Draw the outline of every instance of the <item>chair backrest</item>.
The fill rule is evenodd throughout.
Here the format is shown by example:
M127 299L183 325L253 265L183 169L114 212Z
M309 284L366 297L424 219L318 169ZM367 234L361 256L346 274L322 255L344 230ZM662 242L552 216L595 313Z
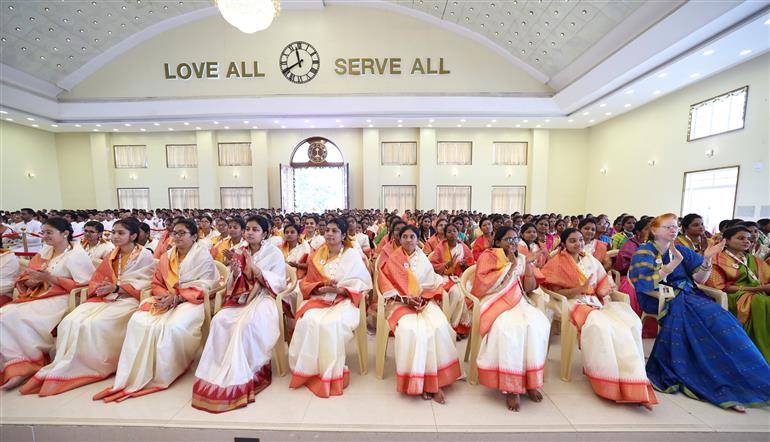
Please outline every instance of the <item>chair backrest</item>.
M380 256L377 256L374 262L374 267L372 272L373 280L373 287L375 295L375 296L379 296L380 293L378 285L379 263L380 265Z
M219 273L221 279L223 283L227 280L230 274L229 268L222 263L218 261L214 261L214 263Z
M460 287L463 292L468 292L467 287L468 282L473 281L474 277L475 279L476 266L475 264L466 269L463 273L460 280Z
M614 258L618 255L619 251L619 249L612 249L614 250L609 250L606 254L606 256L610 258Z
M288 286L293 287L297 282L297 272L295 268L291 266L286 266L286 277L287 275Z

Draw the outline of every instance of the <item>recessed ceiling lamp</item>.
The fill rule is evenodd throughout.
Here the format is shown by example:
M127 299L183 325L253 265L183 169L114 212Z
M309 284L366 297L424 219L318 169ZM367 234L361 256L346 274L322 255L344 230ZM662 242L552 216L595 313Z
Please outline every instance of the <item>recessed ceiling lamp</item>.
M264 30L270 26L274 18L280 14L280 0L215 0L215 3L224 19L229 23L243 32L249 34Z

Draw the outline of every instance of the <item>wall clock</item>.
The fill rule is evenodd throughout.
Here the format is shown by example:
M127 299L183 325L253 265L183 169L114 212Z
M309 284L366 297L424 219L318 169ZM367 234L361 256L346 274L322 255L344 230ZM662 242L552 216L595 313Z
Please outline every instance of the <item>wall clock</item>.
M279 61L279 67L285 78L294 83L299 84L304 84L315 78L319 70L320 64L319 54L313 46L306 42L300 41L296 41L287 45L281 53Z

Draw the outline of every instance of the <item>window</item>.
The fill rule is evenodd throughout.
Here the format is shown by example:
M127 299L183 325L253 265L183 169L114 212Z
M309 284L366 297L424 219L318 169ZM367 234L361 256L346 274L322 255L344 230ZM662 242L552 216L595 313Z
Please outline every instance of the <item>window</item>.
M492 213L509 214L516 212L525 213L526 191L526 187L522 186L492 186Z
M457 210L470 210L471 206L471 186L437 186L437 211L446 210L450 211Z
M248 143L219 143L218 146L219 166L252 166L251 144L247 142Z
M417 142L382 142L381 165L416 165L417 146Z
M113 145L115 168L147 168L147 152L146 145Z
M198 188L169 188L169 205L171 209L193 209L199 207L199 192Z
M437 164L442 165L468 165L472 164L472 142L438 142L437 149Z
M221 208L228 208L249 209L253 208L252 198L253 190L251 187L225 187L220 188L221 200Z
M744 128L746 106L747 102L748 86L743 87L695 104L690 107L688 134L688 141L692 141L697 139Z
M734 218L735 203L739 171L739 166L699 171L685 172L682 208L681 216L691 213L696 213L703 217L704 224L708 230L713 232L721 220Z
M402 213L406 210L415 210L416 206L416 186L395 186L387 185L382 187L382 209L386 208L391 211L395 209Z
M166 147L166 159L168 168L192 168L197 167L197 146L194 144L168 144Z
M527 152L528 142L493 142L493 164L498 165L527 165Z
M133 209L150 210L150 203L149 188L117 188L119 208L124 209Z

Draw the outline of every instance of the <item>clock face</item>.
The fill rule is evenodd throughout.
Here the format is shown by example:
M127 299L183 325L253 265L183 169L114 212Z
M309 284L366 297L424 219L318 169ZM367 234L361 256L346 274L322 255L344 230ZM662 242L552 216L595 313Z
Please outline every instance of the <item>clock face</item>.
M290 81L294 83L301 84L307 83L317 75L320 65L320 59L318 53L314 47L307 42L299 41L288 44L281 53L279 61L279 67L283 75Z

